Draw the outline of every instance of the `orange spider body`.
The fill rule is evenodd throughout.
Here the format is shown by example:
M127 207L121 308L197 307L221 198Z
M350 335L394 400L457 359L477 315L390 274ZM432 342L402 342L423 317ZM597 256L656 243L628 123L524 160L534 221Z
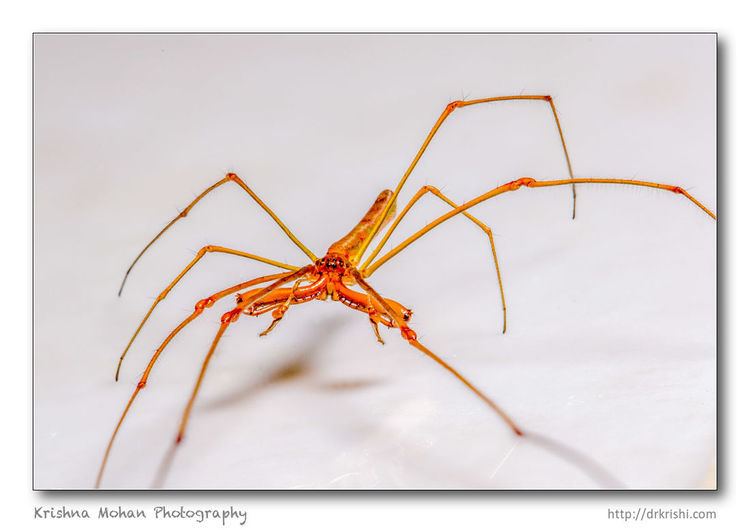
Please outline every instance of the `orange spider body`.
M143 389L158 358L173 338L215 302L232 294L236 295L236 306L221 316L221 324L205 357L192 393L183 413L176 439L178 444L183 438L191 411L210 361L225 330L242 315L259 316L270 312L274 320L261 335L269 333L284 316L290 306L329 298L368 315L377 340L382 343L378 325L399 329L402 337L413 347L443 367L486 404L517 435L522 435L566 458L586 464L594 477L603 475L593 462L568 447L557 446L542 436L523 432L498 405L449 364L418 341L417 335L408 325L413 312L396 301L382 297L366 280L380 267L418 239L453 217L462 215L483 231L488 237L497 278L502 309L502 332L506 332L506 302L491 228L468 212L474 206L502 194L528 188L570 186L573 193L573 219L575 215L576 184L613 184L653 188L684 196L715 220L715 214L681 187L657 182L606 178L575 178L555 105L550 95L519 95L494 97L449 103L436 121L395 188L381 192L361 221L345 236L330 246L325 256L317 258L239 176L231 172L200 194L156 235L136 257L128 269L120 287L120 293L131 270L148 248L210 192L226 183L234 183L271 217L282 231L310 260L309 265L295 266L246 252L212 245L203 247L189 263L156 298L122 353L115 377L118 378L122 362L131 345L156 307L193 266L209 253L218 252L258 261L285 271L252 279L224 289L198 301L193 312L171 331L152 356L123 411L109 440L96 482L98 488L116 436L138 393ZM455 109L482 104L520 100L540 102L549 106L561 143L569 178L553 180L538 180L525 176L508 182L459 205L431 185L420 188L396 217L396 199L441 125ZM417 201L429 192L452 208L408 237L383 255L379 254L395 229ZM394 222L365 260L360 261L375 237L395 217Z
M385 190L380 193L372 206L358 224L345 236L329 247L328 253L341 256L352 264L356 266L363 251L365 243L370 240L387 224L394 218L396 211L396 203L393 199L394 193L390 190Z
M252 298L256 300L242 310L243 314L257 316L271 312L274 319L269 327L261 335L267 334L282 318L290 306L314 300L326 300L330 297L333 301L339 301L348 307L368 314L378 341L382 343L377 324L382 324L390 328L399 327L404 338L411 337L416 338L416 333L406 325L413 312L394 300L384 299L385 304L370 295L361 293L347 287L357 283L356 272L356 254L368 236L378 230L378 222L385 217L383 226L395 216L396 206L395 200L386 212L386 207L393 193L390 189L380 193L372 206L358 224L345 236L331 246L326 255L316 261L313 269L305 274L304 281L310 282L305 286L298 285L304 280L300 280L291 288L278 288L259 298L255 299L264 289L256 289L237 295L236 300L238 305Z

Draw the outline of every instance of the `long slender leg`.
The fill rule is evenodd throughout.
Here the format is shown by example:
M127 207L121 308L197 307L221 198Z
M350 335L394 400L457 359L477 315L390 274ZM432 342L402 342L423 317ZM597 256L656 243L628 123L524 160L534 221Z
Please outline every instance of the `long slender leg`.
M378 324L382 324L390 328L399 327L398 323L394 322L388 311L369 293L361 293L348 288L342 283L337 283L334 288L338 296L338 300L348 307L368 314L369 319L378 342L384 344L379 332ZM394 300L387 299L383 299L390 309L397 312L401 317L404 323L408 322L413 312Z
M381 250L400 222L417 201L428 192L433 194L453 208L460 206L454 202L433 186L428 185L421 188L412 198L391 225L382 239L370 255L362 265L363 272L364 277L370 276L367 269L368 266ZM505 333L507 329L507 312L505 296L503 286L493 235L491 229L485 224L467 212L462 212L466 217L480 228L488 237L500 292L502 312L502 332Z
M623 488L622 484L597 462L588 456L550 438L533 432L523 431L497 403L486 395L457 370L443 359L419 342L415 332L409 328L405 334L402 327L402 335L408 343L447 370L488 406L492 409L515 434L539 446L558 457L579 467L595 481L608 488ZM362 288L366 291L382 305L385 299L355 273L353 275ZM385 304L383 308L389 308L392 304Z
M435 361L452 374L458 379L476 395L486 403L518 436L522 436L523 432L521 430L504 410L499 407L496 403L477 388L453 367L437 355L428 349L415 338L411 339L406 339L408 343Z
M307 266L289 275L283 277L261 291L237 304L234 309L224 314L221 319L221 325L205 358L200 372L195 384L189 400L184 410L175 442L177 445L183 440L191 412L205 374L207 367L219 341L229 325L237 320L245 308L277 288L285 284L304 276L314 270L314 266Z
M442 124L455 109L480 104L496 102L525 100L538 101L546 101L550 106L561 143L568 171L569 177L573 180L573 170L559 118L553 99L550 95L517 95L515 96L502 96L461 101L455 101L448 104L435 123L396 187L393 195L385 207L384 212L388 212L395 201L402 188L426 150L435 135ZM376 227L365 240L360 250L354 258L358 261L384 222L385 216L378 221ZM575 218L576 206L576 199L575 182L570 182L572 186L573 200L573 218Z
M383 345L385 344L380 334L379 330L378 323L375 319L376 314L370 314L369 319L375 335L376 337L377 342Z
M385 312L393 321L395 326L398 326L403 337L407 340L417 337L415 333L407 324L403 317L371 286L364 279L362 274L356 269L352 269L350 272L352 276L364 291L378 302Z
M202 313L204 309L210 307L217 301L233 293L255 285L275 280L284 277L286 273L271 275L258 278L238 284L213 294L197 302L193 313L181 322L165 339L152 356L117 423L108 443L98 474L95 487L99 487L115 438L137 395L146 385L150 374L156 362L166 347L177 334Z
M254 260L291 271L296 271L299 267L294 266L252 254L219 246L209 245L200 249L191 261L172 281L156 298L147 312L131 337L120 357L118 363L115 376L115 381L119 380L119 374L124 359L131 346L145 324L156 307L169 293L191 268L195 265L208 253L224 253Z
M294 284L286 301L278 307L273 310L272 315L273 319L268 328L259 334L260 337L265 336L273 330L277 324L284 316L286 312L289 308L295 296L295 291L299 285L304 280L297 280Z
M209 363L218 344L221 338L229 325L238 318L238 314L228 318L229 312L222 317L221 324L208 352L204 359L200 372L195 384L189 400L183 412L175 443L178 444L182 441L193 406L204 377Z
M438 356L422 345L417 339L417 335L405 322L398 313L385 300L378 292L367 283L357 271L353 271L353 276L357 282L364 290L381 304L391 318L397 323L401 330L402 337L413 346L442 366L451 373L476 395L481 399L519 436L523 434L519 427L513 421L497 404L476 387L458 371Z
M380 316L372 301L372 298L368 293L367 298L367 309L369 320L373 329L376 339L381 345L385 344L380 334L378 324L380 320Z
M245 183L240 177L233 173L228 173L225 177L214 184L210 186L199 195L161 230L140 252L129 266L125 274L118 292L118 296L121 294L129 274L135 265L150 247L173 225L182 218L186 217L192 208L201 200L213 190L228 182L234 182L248 194L276 223L293 243L301 250L314 262L317 258L291 231L279 218Z
M583 178L552 180L538 180L528 177L524 177L502 185L471 200L432 221L399 244L375 262L365 269L364 274L371 275L374 271L422 236L449 219L465 211L478 204L498 195L511 191L515 191L523 187L535 188L570 185L574 183L579 184L615 184L654 188L682 195L702 210L709 216L715 220L716 216L713 212L681 187L647 181L605 178Z

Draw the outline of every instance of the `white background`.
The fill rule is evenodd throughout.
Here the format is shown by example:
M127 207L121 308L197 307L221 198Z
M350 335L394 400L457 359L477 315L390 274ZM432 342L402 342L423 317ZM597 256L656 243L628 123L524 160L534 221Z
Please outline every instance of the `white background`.
M219 244L298 264L303 257L240 191L229 186L213 193L139 262L121 300L113 295L127 262L174 211L227 170L237 171L318 254L353 225L381 188L392 187L435 117L459 87L474 96L550 92L557 100L578 174L675 182L714 205L714 36L292 36L41 36L35 47L36 246L35 485L40 488L88 488L107 435L149 352L204 295L271 270L236 258L212 255L201 262L158 309L127 361L120 386L110 380L115 357L150 301L203 244ZM702 488L712 484L715 438L715 223L688 202L670 193L594 186L581 189L578 220L571 222L569 189L541 190L497 198L474 212L496 229L510 309L510 332L500 337L498 298L485 234L465 222L443 226L373 275L373 285L415 310L414 326L426 344L443 353L507 409L523 427L591 456L627 488ZM391 333L386 349L375 344L365 316L315 302L293 310L268 339L255 338L264 324L245 319L233 326L209 372L187 439L164 486L174 488L606 488L500 426L478 401ZM461 201L520 175L561 178L566 170L551 111L544 101L465 108L452 116L404 191L403 203L425 181ZM118 440L104 487L146 487L172 437L177 417L221 313L232 305L231 297L183 333L165 352ZM429 199L411 212L393 243L445 210Z
M477 522L488 515L492 514L492 520L498 520L498 517L505 521L509 520L513 517L523 515L526 519L533 514L529 512L529 508L533 506L537 508L533 513L534 516L539 518L550 517L555 517L555 520L559 520L560 509L557 505L558 502L564 502L568 509L577 510L572 513L581 514L577 511L584 499L580 496L578 500L574 502L570 497L558 499L557 501L548 497L543 500L546 510L540 510L540 502L543 498L509 498L505 500L509 502L502 501L502 498L492 497L488 499L487 497L481 497L473 500L464 498L462 503L458 498L454 502L442 503L439 507L434 503L435 499L427 498L421 498L401 499L405 502L400 502L396 505L390 504L386 504L387 499L372 499L368 501L361 499L357 500L351 499L342 505L335 498L325 499L316 498L298 499L297 505L301 508L308 507L303 510L296 510L288 515L290 522L295 516L303 517L315 514L322 517L327 507L333 507L335 502L337 502L336 509L338 513L344 514L348 517L357 516L362 517L362 513L360 509L368 505L374 508L376 502L382 510L379 520L376 516L367 519L376 525L378 520L383 521L398 511L402 517L409 513L414 514L420 513L421 510L430 508L431 513L439 514L441 519L445 523L449 523L457 521L459 517L464 521ZM600 498L596 503L599 508L585 512L591 517L593 521L601 521L606 515L606 506L611 506L611 503L619 499L625 504L644 498L644 496L623 498L615 497ZM261 498L254 500L250 510L254 509L257 518L256 521L262 521L265 514L277 514L280 507L279 503L284 501L277 500L273 501ZM651 498L652 501L660 500L662 502L667 500L684 505L695 502L703 507L707 505L713 497L691 497L685 498L665 497ZM720 514L724 513L726 518L730 518L733 511L728 503L733 497L731 492L736 492L736 487L730 487L726 489L730 492L716 499ZM730 39L726 49L727 58L731 61L734 58L737 51L737 41ZM19 471L18 476L22 484L24 480L19 477L28 477L28 466L19 457L18 461ZM669 18L665 12L663 20L672 22L679 22L679 18L675 19L675 10L669 10ZM61 502L64 497L42 497L40 501L50 503ZM570 134L572 125L567 117L567 110L563 116L565 129ZM571 146L574 158L574 164L580 167L583 161L576 162L576 156L580 161L581 155L576 153L575 149ZM660 16L658 10L650 9L649 14L654 20L658 20ZM732 486L736 485L737 474L733 474L728 477L731 481ZM23 100L24 92L22 91L14 96L16 101ZM696 18L693 25L700 19L700 24L705 24L708 18ZM741 100L737 100L738 105L736 106L737 114L742 110ZM23 454L24 445L20 445L15 453L18 454ZM547 18L547 13L534 13L541 15L540 20L542 22ZM550 11L549 16L550 24L552 24L552 18L555 13ZM20 73L28 66L24 63L23 67L19 63ZM605 192L598 192L607 195L614 193L617 197L617 192L611 192L607 191ZM741 460L736 460L736 467L741 467ZM36 501L31 500L26 502L32 503L35 502L39 503L40 499L38 497ZM20 295L15 299L23 299L22 293L17 293ZM733 457L741 457L740 453L734 453ZM17 481L13 489L18 489L19 483ZM53 13L45 13L45 16L51 17ZM454 21L459 17L455 17L455 13L451 16ZM512 317L511 326L517 317ZM648 196L655 197L652 193L647 193ZM741 289L741 284L738 283L736 287ZM36 24L33 29L37 29L40 27ZM728 387L731 380L725 382ZM23 165L18 169L23 172ZM620 22L622 23L628 19L624 18ZM427 365L420 363L424 369ZM684 16L684 12L680 12L680 16ZM14 136L18 137L18 129ZM290 221L291 226L295 226L294 223ZM576 526L580 526L580 521L578 521ZM730 124L737 122L730 120ZM579 174L582 169L577 168ZM360 215L351 213L355 217ZM18 503L20 507L25 503ZM641 170L638 170L634 172L640 173ZM283 324L288 326L288 321ZM317 507L312 512L313 506ZM737 80L741 82L741 79L733 78ZM655 199L660 202L663 199ZM314 314L317 311L309 311ZM445 510L451 510L450 514ZM75 28L81 27L76 24ZM391 339L390 343L396 342ZM321 304L321 307L328 307ZM353 317L352 321L357 321ZM590 501L590 505L595 504ZM461 93L456 95L460 97ZM175 206L180 203L176 202ZM315 244L310 241L311 245ZM335 314L341 313L336 311ZM688 24L686 16L686 24ZM197 226L196 222L193 226ZM731 377L731 373L727 374ZM733 410L737 410L736 406ZM28 478L24 479L28 482Z

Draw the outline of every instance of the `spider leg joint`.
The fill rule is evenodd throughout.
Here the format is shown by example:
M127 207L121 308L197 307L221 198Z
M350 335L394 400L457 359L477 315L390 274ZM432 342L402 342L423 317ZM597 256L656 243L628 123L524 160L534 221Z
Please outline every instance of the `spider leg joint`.
M464 106L465 102L458 100L456 101L450 102L446 107L446 113L449 114L451 113L457 108Z
M402 329L401 327L401 334L404 339L408 341L413 341L417 339L417 334L411 328L407 327L403 327Z
M224 314L221 318L221 324L227 324L231 323L236 322L240 314L240 310L234 309Z
M212 297L208 297L210 298L203 299L197 302L195 306L195 311L198 312L202 312L205 308L210 307L213 305L214 301Z
M523 177L509 183L508 185L511 190L516 190L523 186L527 187L532 186L536 183L535 179L528 177Z

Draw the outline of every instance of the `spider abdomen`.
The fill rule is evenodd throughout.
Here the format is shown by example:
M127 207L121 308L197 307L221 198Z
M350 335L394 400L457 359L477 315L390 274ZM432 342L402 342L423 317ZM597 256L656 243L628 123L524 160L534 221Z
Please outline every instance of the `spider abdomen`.
M395 216L396 210L396 202L393 200L390 207L386 213L387 204L393 196L392 190L384 190L379 195L371 207L357 225L346 235L329 247L328 254L336 254L344 256L349 262L356 266L359 259L360 251L365 241L371 240L371 233L373 236ZM378 226L380 219L384 217L386 219Z

